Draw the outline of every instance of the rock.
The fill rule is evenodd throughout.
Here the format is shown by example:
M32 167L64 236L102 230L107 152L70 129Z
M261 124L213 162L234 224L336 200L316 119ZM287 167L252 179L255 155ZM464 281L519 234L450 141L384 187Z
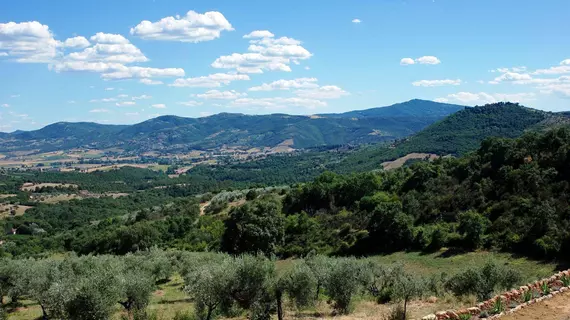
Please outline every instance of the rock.
M432 314L425 316L422 318L420 319L425 320L437 320L437 316L435 314Z
M459 319L459 317L457 313L451 310L448 310L446 313L448 317L448 319Z
M437 320L446 319L447 317L447 315L445 311L440 311L435 313Z
M473 315L477 315L481 313L481 308L477 307L472 307L467 309L468 312Z

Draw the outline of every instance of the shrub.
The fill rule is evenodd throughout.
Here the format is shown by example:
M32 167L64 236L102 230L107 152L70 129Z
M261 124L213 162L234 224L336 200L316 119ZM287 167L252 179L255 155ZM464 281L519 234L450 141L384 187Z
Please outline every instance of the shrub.
M521 276L519 272L508 269L492 261L488 261L486 264L478 268L471 268L459 273L452 277L447 281L446 286L454 295L459 296L474 294L481 300L489 299L495 290L502 289L509 289L515 284L521 281Z
M541 290L543 295L547 295L550 294L550 290L551 291L548 283L547 282L543 282L540 287L541 287Z
M472 319L472 315L467 313L463 313L465 314L460 314L459 316L459 320L468 320Z
M504 305L502 300L500 297L495 300L493 308L493 312L494 314L498 314L504 311Z
M563 276L562 276L560 280L561 280L564 286L566 287L570 286L570 277L569 277L565 275Z
M528 302L533 298L533 294L532 290L528 290L523 293L523 302Z
M403 306L400 304L398 304L390 310L388 314L386 314L383 318L383 320L405 320L409 318L409 314L406 313Z
M325 287L330 275L332 268L334 260L330 258L323 255L313 255L308 257L305 261L307 265L311 270L315 278L316 282L315 295L315 299L318 301L321 290Z

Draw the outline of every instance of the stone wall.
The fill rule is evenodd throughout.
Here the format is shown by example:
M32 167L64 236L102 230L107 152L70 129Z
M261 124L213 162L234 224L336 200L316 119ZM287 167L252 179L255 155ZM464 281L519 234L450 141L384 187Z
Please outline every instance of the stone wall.
M570 290L569 282L570 280L570 269L568 270L559 272L549 278L542 279L503 293L481 303L474 307L458 310L450 310L437 312L426 316L420 319L427 320L461 319L462 315L469 315L474 319L497 319L504 315L510 314L519 310L529 305L551 298L556 295ZM497 312L495 307L499 298L504 309ZM567 282L564 284L563 278Z

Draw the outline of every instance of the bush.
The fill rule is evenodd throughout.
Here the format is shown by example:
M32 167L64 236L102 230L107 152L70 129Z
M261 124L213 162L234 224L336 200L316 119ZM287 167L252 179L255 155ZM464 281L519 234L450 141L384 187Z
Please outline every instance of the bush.
M488 261L486 264L479 268L471 268L459 273L452 277L447 281L446 286L455 296L463 296L471 294L476 295L479 300L485 300L490 298L495 290L501 289L506 290L511 288L512 286L521 281L522 278L519 272L507 269L507 267L501 266L492 261Z
M409 319L409 313L408 315L401 304L397 304L396 306L392 308L388 314L383 317L384 320L404 320Z

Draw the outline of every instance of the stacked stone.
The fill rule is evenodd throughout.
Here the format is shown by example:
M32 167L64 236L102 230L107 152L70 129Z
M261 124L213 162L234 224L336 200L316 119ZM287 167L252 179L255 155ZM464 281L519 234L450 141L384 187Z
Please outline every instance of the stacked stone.
M478 316L484 311L493 310L497 299L501 299L503 305L507 308L512 301L519 303L516 307L486 318L489 319L497 319L504 315L511 314L529 305L551 298L556 295L570 290L570 287L565 287L562 281L562 277L566 277L570 278L570 269L558 273L548 278L539 280L520 287L496 296L490 299L480 303L475 307L458 310L450 310L437 312L421 318L423 320L435 320L458 319L464 314L469 314L473 316ZM547 284L551 290L559 288L560 289L552 291L550 294L525 302L521 302L523 296L527 291L536 292L541 292L543 284Z

